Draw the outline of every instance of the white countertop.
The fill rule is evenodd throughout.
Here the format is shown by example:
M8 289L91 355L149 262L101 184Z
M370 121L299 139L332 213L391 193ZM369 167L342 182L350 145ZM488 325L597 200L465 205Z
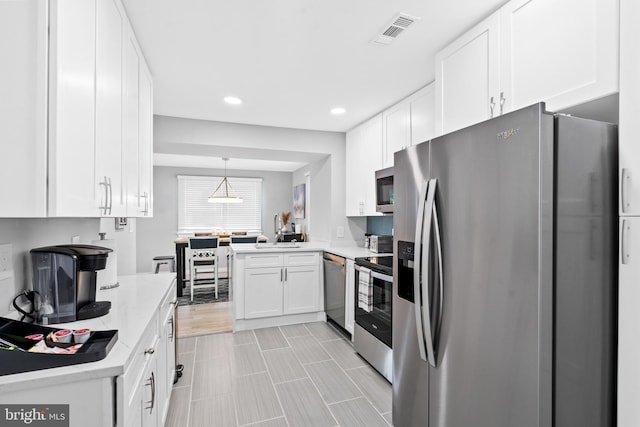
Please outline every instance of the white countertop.
M96 301L112 301L111 311L102 317L69 323L47 325L56 328L80 329L85 327L94 330L118 330L118 339L106 358L100 361L10 375L0 376L0 394L16 390L60 384L93 378L113 377L123 374L131 360L133 351L146 327L155 316L164 296L172 285L176 289L173 281L176 273L162 273L158 274L145 273L136 275L119 277L120 287L97 291Z
M273 244L269 247L256 248L255 243L233 244L229 245L233 251L238 254L259 253L286 252L309 252L324 251L350 259L354 259L358 257L379 256L384 255L375 253L360 246L336 246L326 242L318 241L320 242L299 242L297 248L291 248L283 247Z

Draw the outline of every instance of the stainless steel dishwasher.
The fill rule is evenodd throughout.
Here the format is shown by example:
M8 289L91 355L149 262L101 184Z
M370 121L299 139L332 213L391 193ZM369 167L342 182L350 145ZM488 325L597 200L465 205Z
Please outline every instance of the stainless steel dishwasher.
M344 329L345 327L345 297L346 275L346 263L345 258L329 253L325 253L323 258L324 270L325 311L327 318L333 321Z

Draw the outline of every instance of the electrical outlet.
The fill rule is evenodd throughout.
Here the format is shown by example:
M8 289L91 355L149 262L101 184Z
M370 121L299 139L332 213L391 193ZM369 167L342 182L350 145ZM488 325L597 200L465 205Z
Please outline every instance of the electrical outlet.
M80 236L79 236L75 235L77 236L72 236L71 239L71 243L74 244L80 243Z
M13 270L12 261L12 244L4 244L0 246L0 273L12 271Z
M343 226L339 226L337 227L336 236L339 238L344 238L344 228Z

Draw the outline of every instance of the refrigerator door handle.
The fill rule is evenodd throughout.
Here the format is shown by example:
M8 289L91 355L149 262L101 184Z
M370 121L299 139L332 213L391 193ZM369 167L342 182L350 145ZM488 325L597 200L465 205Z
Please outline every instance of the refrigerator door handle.
M426 226L426 233L424 233L425 250L422 251L421 258L421 274L422 278L421 282L422 308L422 334L425 341L427 357L427 361L432 367L436 367L435 351L433 339L433 329L431 311L433 307L429 290L431 287L429 282L432 275L430 270L431 244L432 231L435 229L434 225L434 213L436 213L435 204L435 196L437 185L437 179L430 179L428 185L428 190L426 200L426 213L424 223ZM435 240L440 239L437 235Z
M414 302L415 318L419 353L420 357L423 361L427 361L425 345L425 341L423 333L423 325L421 303L421 270L422 266L421 259L422 249L425 208L428 186L428 182L424 180L419 191L418 208L418 212L416 220L415 235L414 243L415 241L414 257L415 263L413 273L414 297Z
M434 358L434 362L433 366L435 367L437 362L437 352L435 339L439 334L440 325L442 324L444 295L443 264L443 259L440 228L435 199L436 180L433 178L434 198L432 206L436 251L438 266L438 280L439 284L438 307L437 323L434 327L434 332L432 338Z

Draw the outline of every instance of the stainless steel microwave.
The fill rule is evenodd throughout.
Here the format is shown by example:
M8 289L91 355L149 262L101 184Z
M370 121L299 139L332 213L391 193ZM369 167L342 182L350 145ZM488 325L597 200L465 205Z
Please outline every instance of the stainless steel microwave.
M394 192L393 181L394 169L391 167L375 171L376 189L376 211L384 213L393 213Z

